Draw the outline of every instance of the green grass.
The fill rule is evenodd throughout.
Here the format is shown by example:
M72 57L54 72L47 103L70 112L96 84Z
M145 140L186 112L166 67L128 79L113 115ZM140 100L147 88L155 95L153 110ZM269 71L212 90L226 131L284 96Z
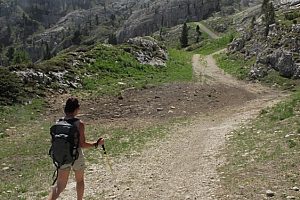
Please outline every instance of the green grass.
M250 68L255 61L254 58L249 60L245 60L242 56L242 55L237 54L233 54L227 55L224 53L220 53L222 54L218 54L214 55L215 60L216 58L217 65L227 73L232 75L238 78L239 79L245 79L247 78L250 71Z
M50 146L50 138L49 129L51 124L42 118L37 119L30 118L25 122L19 124L15 130L17 134L6 137L0 139L0 144L2 148L0 154L1 166L0 189L0 199L18 199L28 197L27 192L34 192L31 197L34 199L45 197L52 181L52 176L54 169L51 159L48 155L48 151ZM163 126L159 125L151 125L144 128L132 129L128 127L124 128L108 128L101 124L92 124L86 126L87 140L92 141L101 136L106 138L106 148L109 155L114 157L123 155L123 154L141 150L147 142L162 138L168 133L168 123ZM92 149L85 150L87 165L94 163L104 163L100 158L100 152ZM15 116L18 111L13 110L10 114ZM4 170L5 166L9 168ZM36 112L33 114L39 114Z
M87 129L87 133L88 131L90 137L94 138L98 138L100 133L106 139L105 144L107 152L109 156L117 157L123 155L124 153L128 153L132 152L139 151L144 147L147 142L152 141L159 138L163 138L168 132L168 123L164 125L152 125L148 127L138 129L122 128L107 128L100 124L94 125L90 125ZM97 158L94 151L87 151L86 156L87 159L92 162L97 162ZM98 152L95 153L98 154Z
M233 40L235 34L233 33L227 33L227 34L218 39L213 39L205 40L204 43L197 52L203 55L208 55L213 53L219 50L226 48L229 43Z
M280 76L279 72L275 71L276 70L271 70L266 77L264 77L260 80L264 83L269 86L275 86L285 90L290 90L294 91L298 89L300 85L300 81L296 79L291 79Z
M227 73L232 75L242 80L246 80L249 78L249 74L251 67L255 62L255 58L254 57L250 59L246 60L244 59L242 54L237 53L233 54L229 54L221 53L222 54L218 54L214 55L215 60L216 58L217 65ZM268 75L260 79L261 83L268 86L272 87L276 87L285 90L289 90L294 91L298 89L300 84L300 81L295 79L291 79L280 76L279 72L278 72L274 70L269 70Z
M290 189L295 186L299 186L300 182L300 175L298 165L300 160L298 155L300 151L300 136L299 121L300 117L299 113L300 109L300 92L298 91L292 95L289 99L276 105L275 107L262 110L258 118L252 121L248 124L242 125L241 128L231 133L225 152L227 162L223 166L219 168L219 172L222 173L222 181L224 192L223 196L228 194L233 195L233 199L242 197L246 199L257 199L262 198L266 190L270 189L277 193L275 199L283 199L287 196L296 196L300 194Z
M300 20L300 16L299 11L295 10L294 11L290 11L286 12L278 11L276 13L276 18L280 26L284 28L290 29L294 23L295 20L298 24Z
M158 67L147 65L141 65L128 53L118 48L103 48L97 49L92 53L97 57L95 64L89 66L80 74L87 73L92 75L84 77L83 82L84 91L97 95L110 94L117 95L122 89L131 87L142 88L150 84L153 85L157 85L165 83L178 82L191 81L193 77L192 72L191 60L192 54L190 53L172 49L169 50L169 60L166 67Z
M31 104L26 105L4 106L0 107L0 131L1 135L0 140L1 149L0 154L1 167L0 172L0 199L41 199L48 195L48 191L52 180L52 175L54 168L48 153L50 145L50 138L49 129L52 122L44 118L46 105L43 100L33 100ZM89 66L87 69L83 69L77 74L83 74L89 72L89 78L85 79L83 91L93 94L114 94L126 87L143 87L149 84L158 85L166 83L191 81L193 78L192 74L191 57L193 54L172 49L169 50L170 59L165 67L156 67L140 65L132 56L119 48L102 49L94 49L96 55L89 55L98 57L94 65ZM148 142L164 137L168 132L168 126L171 122L163 126L155 124L146 127L135 129L129 127L123 128L108 128L102 124L91 124L87 127L87 140L96 140L99 136L106 137L106 147L110 156L121 156L128 153L141 150ZM86 150L87 164L92 163L103 163L99 158L99 151L91 150ZM118 82L122 82L126 85L119 85ZM65 59L64 55L61 59ZM59 58L55 61L59 62ZM97 89L101 87L105 89Z
M9 130L10 129L12 130L22 126L30 121L37 119L42 115L42 113L45 109L45 104L43 100L39 99L35 99L28 104L26 105L5 106L0 106L0 116L1 114L0 123L0 133L3 134Z

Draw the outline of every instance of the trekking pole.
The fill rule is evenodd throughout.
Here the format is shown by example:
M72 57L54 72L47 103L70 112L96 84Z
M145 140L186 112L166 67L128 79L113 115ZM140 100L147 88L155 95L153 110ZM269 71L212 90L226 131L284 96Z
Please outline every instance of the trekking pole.
M113 174L113 172L111 162L108 156L104 145L102 145L103 152L104 156L102 156L106 158L106 162L112 174Z
M102 151L100 151L102 155L102 157L104 157L106 161L106 163L112 175L114 182L115 182L114 187L116 187L119 191L119 187L117 185L117 180L113 171L111 162L109 157L107 153L104 145L101 145L103 150L103 154ZM102 138L101 138L96 142L98 143Z

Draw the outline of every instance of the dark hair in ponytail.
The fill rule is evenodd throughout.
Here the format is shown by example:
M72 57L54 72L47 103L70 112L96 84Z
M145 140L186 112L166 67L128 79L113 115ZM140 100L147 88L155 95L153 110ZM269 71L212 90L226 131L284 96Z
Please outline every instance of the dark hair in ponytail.
M80 107L78 99L73 97L70 97L66 102L64 109L64 112L67 113L73 113L76 109Z

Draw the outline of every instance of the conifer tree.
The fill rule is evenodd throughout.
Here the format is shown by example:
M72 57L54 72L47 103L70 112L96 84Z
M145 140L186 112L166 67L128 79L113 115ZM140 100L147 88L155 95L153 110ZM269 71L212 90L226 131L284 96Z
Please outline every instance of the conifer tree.
M79 45L81 41L81 34L79 30L76 30L73 35L72 39L72 43L75 45Z
M117 45L117 38L115 34L110 34L108 39L108 43L113 45Z
M95 17L96 24L98 27L99 23L99 18L97 14Z
M184 48L188 46L188 28L186 23L184 23L182 30L181 36L180 39L180 43L182 48Z
M45 60L47 60L51 58L51 54L48 43L47 44L46 42L45 47L43 54L45 54L43 56Z
M272 2L270 2L268 6L268 20L269 24L271 24L275 23L275 12L274 7Z
M15 49L13 47L9 47L6 54L7 57L9 62L12 61L13 57L14 57Z
M200 40L200 38L202 34L200 30L200 26L198 24L196 27L197 38L196 36L196 42L197 44Z
M251 20L250 27L249 26L250 30L251 32L254 28L256 19L254 15Z
M265 26L266 24L265 32L265 36L268 36L269 32L269 26L274 23L275 23L275 12L274 7L272 2L271 1L268 5L264 14L265 16Z
M269 0L263 0L262 6L261 9L261 14L264 14L265 15L267 11L269 3Z

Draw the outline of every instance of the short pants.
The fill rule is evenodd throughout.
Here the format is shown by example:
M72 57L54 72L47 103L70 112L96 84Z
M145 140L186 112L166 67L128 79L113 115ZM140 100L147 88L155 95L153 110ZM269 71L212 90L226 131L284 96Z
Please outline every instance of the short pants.
M84 170L86 168L84 156L81 148L79 148L78 151L79 154L78 159L77 158L72 166L72 162L71 164L65 164L60 167L60 169L65 170L69 169L70 171L71 167L74 171L80 170Z

